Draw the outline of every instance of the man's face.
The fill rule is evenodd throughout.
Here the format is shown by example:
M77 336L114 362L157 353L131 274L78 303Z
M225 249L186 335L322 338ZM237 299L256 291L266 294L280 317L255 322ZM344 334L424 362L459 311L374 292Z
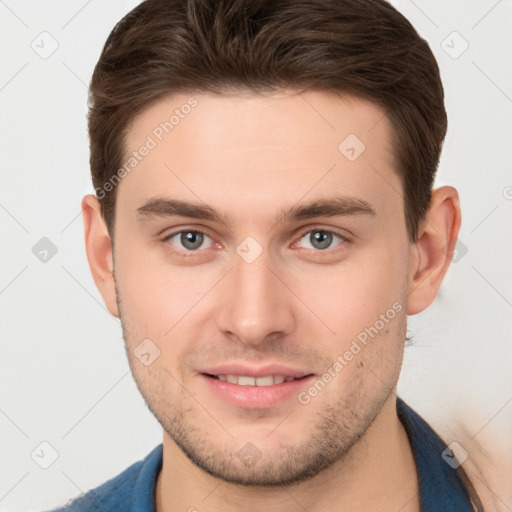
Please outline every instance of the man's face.
M394 390L401 365L406 325L406 303L411 246L406 231L400 182L390 150L390 125L379 108L368 102L316 92L263 95L240 93L227 96L195 94L195 107L180 109L191 96L177 94L154 105L137 117L126 138L127 156L151 139L156 144L118 186L116 207L114 265L118 303L131 370L145 400L165 430L193 462L211 474L235 483L279 485L315 475L348 452L366 431ZM221 219L174 214L166 203L154 203L155 199L187 202L220 213ZM336 202L340 208L305 212L293 217L300 207L323 201ZM156 128L177 110L182 114L169 133ZM281 382L285 376L296 380Z

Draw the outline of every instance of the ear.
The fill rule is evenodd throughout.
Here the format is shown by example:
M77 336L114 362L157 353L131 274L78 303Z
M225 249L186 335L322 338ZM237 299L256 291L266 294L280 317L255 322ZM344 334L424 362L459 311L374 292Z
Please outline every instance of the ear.
M424 220L421 224L417 240L413 245L409 276L409 282L407 306L407 315L413 315L419 313L433 303L437 296L442 282L450 264L454 252L461 221L460 207L458 193L453 187L445 186L433 191L430 205Z
M113 267L113 257L111 240L104 220L101 211L99 202L94 195L89 194L84 197L82 201L82 212L84 227L86 251L88 260L92 275L96 285L102 296L106 306L112 315L119 317L116 295Z

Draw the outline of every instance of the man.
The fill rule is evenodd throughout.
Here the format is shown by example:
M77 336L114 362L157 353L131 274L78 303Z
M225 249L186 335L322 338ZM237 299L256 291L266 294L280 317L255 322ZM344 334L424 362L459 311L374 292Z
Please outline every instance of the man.
M395 395L406 335L406 316L421 312L434 301L451 260L460 224L459 196L453 187L432 188L447 125L438 67L428 46L404 17L382 0L228 0L146 0L120 21L109 37L92 77L89 125L92 176L96 194L82 199L86 246L91 272L110 312L121 320L128 361L139 390L164 430L163 444L117 477L70 504L65 510L181 511L253 510L306 511L482 511L480 500L459 464L448 465L442 456L457 457L424 421Z

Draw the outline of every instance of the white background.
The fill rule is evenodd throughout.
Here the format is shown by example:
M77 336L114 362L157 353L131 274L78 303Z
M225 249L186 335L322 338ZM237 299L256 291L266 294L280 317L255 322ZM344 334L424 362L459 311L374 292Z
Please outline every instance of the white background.
M161 439L160 427L145 407L129 372L119 322L107 312L91 277L85 254L80 206L82 196L93 191L88 168L88 143L86 131L87 85L106 38L115 22L139 2L123 0L104 2L97 0L0 0L0 140L1 148L0 227L1 233L0 298L0 511L45 510L106 480L149 452ZM464 216L460 239L465 246L452 266L436 303L409 323L414 344L407 349L398 393L448 440L460 440L472 455L471 441L485 448L487 459L498 465L501 457L512 452L512 351L511 334L512 302L511 255L512 176L510 172L512 136L512 4L511 0L403 1L392 2L429 42L438 60L445 87L449 126L437 183L454 185L459 191ZM42 469L30 455L45 440L59 455L49 469ZM31 251L41 237L48 237L59 251L44 264ZM59 48L45 60L30 45L40 44L43 37L47 51L55 39ZM501 500L512 510L512 501L501 493ZM470 47L457 58L452 58L464 48L464 39ZM43 446L47 459L52 449Z

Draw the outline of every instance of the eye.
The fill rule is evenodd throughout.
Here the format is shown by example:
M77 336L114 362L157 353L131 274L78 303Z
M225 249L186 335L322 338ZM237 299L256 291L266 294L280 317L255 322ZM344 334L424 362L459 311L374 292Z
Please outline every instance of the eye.
M211 241L210 237L204 233L198 231L190 230L184 230L171 234L165 238L165 241L169 241L172 245L176 246L181 250L185 252L197 252L198 249L203 249L211 247L211 243L208 247L202 247L205 241L208 239ZM180 243L183 247L179 247Z
M301 236L300 241L305 240L305 243L309 243L311 246L305 248L311 249L324 250L330 248L330 247L335 239L340 241L339 245L345 241L345 238L335 233L328 231L319 229L315 229L307 232Z

